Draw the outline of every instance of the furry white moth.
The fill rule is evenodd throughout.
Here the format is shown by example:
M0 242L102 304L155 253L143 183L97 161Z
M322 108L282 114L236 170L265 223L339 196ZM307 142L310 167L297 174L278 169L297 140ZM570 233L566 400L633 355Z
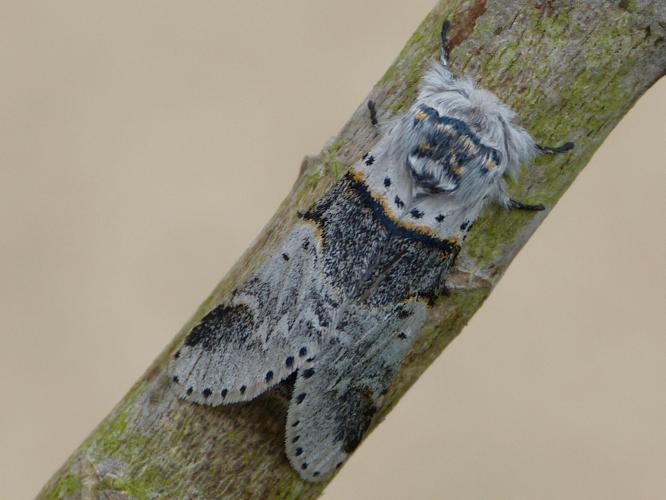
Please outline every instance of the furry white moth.
M484 203L494 200L510 208L541 210L544 206L523 204L509 197L503 175L515 175L521 165L530 162L538 152L554 153L569 150L572 143L556 148L539 147L524 129L513 123L514 113L489 92L475 87L469 80L455 78L449 70L446 37L449 24L445 21L442 31L442 55L424 76L416 103L340 181L300 219L276 250L228 300L212 309L193 329L173 357L171 376L181 398L201 404L216 405L249 401L296 372L296 379L287 418L286 449L289 461L305 480L318 481L330 475L355 449L366 432L396 371L409 351L434 299L446 292L444 279ZM376 124L374 104L370 103L371 116Z

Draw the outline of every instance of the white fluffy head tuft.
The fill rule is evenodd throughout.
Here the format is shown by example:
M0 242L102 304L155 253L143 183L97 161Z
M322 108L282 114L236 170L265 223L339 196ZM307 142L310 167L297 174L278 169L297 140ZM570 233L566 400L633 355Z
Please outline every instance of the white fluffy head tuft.
M493 147L501 153L502 159L500 169L513 177L517 174L521 165L532 161L537 151L534 141L526 130L514 123L515 113L500 101L496 95L489 91L479 88L468 78L453 78L447 67L436 61L424 77L418 101L427 103L443 115L454 117L465 121L487 146Z

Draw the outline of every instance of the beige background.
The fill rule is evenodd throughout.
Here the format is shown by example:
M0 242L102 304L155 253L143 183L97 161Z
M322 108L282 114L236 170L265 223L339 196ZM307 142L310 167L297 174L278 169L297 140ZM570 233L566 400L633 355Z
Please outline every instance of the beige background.
M0 498L29 498L127 390L252 240L289 190L303 154L316 152L343 124L432 5L432 0L233 2L116 1L0 2L0 321ZM664 227L666 169L664 158L666 82L656 86L623 121L518 258L484 308L356 454L327 491L326 498L605 499L666 498L666 403L664 399L666 374Z

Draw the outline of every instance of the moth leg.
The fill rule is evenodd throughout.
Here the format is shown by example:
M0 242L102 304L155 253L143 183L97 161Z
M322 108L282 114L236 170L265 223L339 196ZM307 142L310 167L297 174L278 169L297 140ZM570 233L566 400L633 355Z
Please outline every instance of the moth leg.
M369 100L367 104L367 105L370 115L371 124L375 127L378 123L377 115L376 104L373 100Z
M448 32L450 28L450 22L447 18L443 23L441 33L441 61L444 66L448 67L449 54L448 37Z
M553 147L545 146L537 144L536 146L540 153L547 154L558 154L563 153L570 150L574 148L574 143L570 142L567 142L561 145Z
M512 198L509 198L508 203L508 207L512 209L517 209L531 211L543 211L546 207L542 204L526 204L516 200Z
M512 198L508 197L508 195L504 194L504 199L508 208L531 211L541 211L545 209L544 204L526 204ZM573 149L575 143L567 142L561 145L553 147L549 146L545 146L538 144L536 146L540 153L550 155L563 153Z

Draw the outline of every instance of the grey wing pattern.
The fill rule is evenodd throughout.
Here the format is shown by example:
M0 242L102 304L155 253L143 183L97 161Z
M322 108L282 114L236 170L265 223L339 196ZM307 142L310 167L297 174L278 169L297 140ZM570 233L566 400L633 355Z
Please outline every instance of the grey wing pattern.
M365 307L348 307L344 321L347 328L360 333L352 344L340 343L322 353L309 368L299 371L288 413L286 436L287 455L293 467L307 480L316 481L324 479L343 463L359 444L371 423L373 416L381 406L383 396L400 365L413 343L414 338L425 316L425 306L417 301L392 307L389 311L378 311L370 315Z
M300 368L307 368L313 357L318 353L325 338L330 317L330 304L335 305L335 299L322 279L320 270L321 248L315 229L306 224L298 224L285 239L280 248L235 292L230 300L212 309L192 330L174 356L171 366L171 375L178 388L179 396L194 402L212 405L250 400L282 380Z

